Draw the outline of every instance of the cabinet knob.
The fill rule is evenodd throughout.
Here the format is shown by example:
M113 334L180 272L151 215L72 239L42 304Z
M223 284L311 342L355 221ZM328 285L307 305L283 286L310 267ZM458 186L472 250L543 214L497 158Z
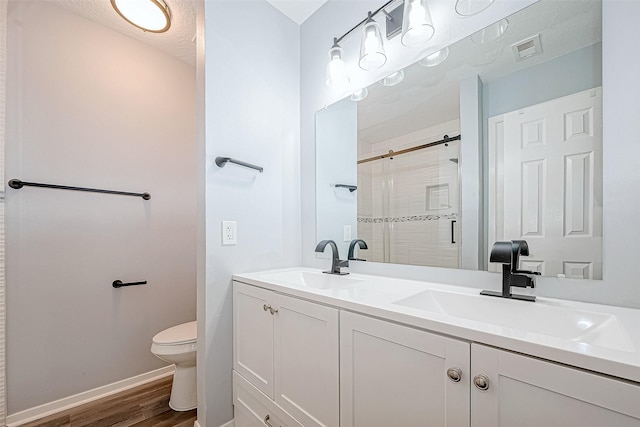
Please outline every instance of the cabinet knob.
M481 391L485 391L489 389L490 382L488 377L484 374L480 374L476 376L475 376L473 380L475 387Z
M455 383L460 382L462 377L462 372L461 368L457 367L452 367L447 370L447 375L450 380Z
M269 423L269 422L270 417L268 413L264 418L264 423L269 427L273 427L271 423Z
M278 313L278 309L273 309L271 305L264 304L263 306L263 310L266 311L270 311L270 314L275 315L273 314Z

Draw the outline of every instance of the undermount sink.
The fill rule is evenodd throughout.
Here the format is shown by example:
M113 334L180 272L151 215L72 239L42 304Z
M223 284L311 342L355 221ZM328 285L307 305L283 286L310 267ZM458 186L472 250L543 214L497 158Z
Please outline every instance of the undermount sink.
M532 303L443 291L428 290L394 302L393 304L416 309L484 323L521 331L622 351L636 351L623 326L616 316L602 313L546 305L541 302Z
M321 289L327 289L339 286L345 286L355 284L363 281L364 280L343 276L303 271L291 271L266 275L263 278L274 281L280 281L292 285L303 287Z

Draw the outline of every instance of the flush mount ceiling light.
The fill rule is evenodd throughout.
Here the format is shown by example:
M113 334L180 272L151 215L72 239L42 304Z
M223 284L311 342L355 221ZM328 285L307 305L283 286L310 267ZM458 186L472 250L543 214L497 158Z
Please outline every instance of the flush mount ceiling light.
M447 59L449 53L449 49L450 48L446 47L434 53L427 56L419 61L419 64L424 67L433 67L439 65Z
M334 38L334 43L332 47L329 51L329 61L326 72L326 84L331 88L338 90L345 90L349 83L351 81L346 73L345 65L342 59L343 50L338 43L338 39Z
M494 0L457 0L455 8L456 13L461 16L472 16L477 14L483 11L493 4Z
M170 28L171 22L171 18L169 8L163 0L111 0L112 6L121 17L131 24L147 32L161 33L166 31Z
M405 0L404 7L401 42L404 46L411 47L417 47L429 41L433 36L435 31L431 17L428 9L426 0Z
M371 12L368 12L368 17L363 27L363 33L361 45L359 65L362 69L367 71L379 69L386 63L387 59L382 38L379 24L373 19Z
M394 86L398 84L403 81L405 74L403 69L401 69L387 76L378 82L382 85L385 86Z

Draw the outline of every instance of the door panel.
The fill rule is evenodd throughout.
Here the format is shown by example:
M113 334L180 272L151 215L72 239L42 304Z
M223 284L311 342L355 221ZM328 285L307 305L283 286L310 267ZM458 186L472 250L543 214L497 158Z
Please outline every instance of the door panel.
M535 260L539 271L546 275L562 275L573 278L602 279L602 91L600 87L532 106L489 119L490 160L489 207L489 251L496 240L526 239L529 244L531 260ZM499 266L491 266L492 272Z
M339 344L338 309L331 308L278 294L275 333L275 400L278 404L306 427L319 426L339 427Z
M573 426L597 427L606 426L640 426L640 409L637 404L640 400L640 387L596 374L477 344L472 344L472 375L485 374L489 380L489 388L485 391L481 391L472 385L471 399L472 423L473 427L500 426L506 427Z
M347 312L341 312L340 322L341 358L341 427L410 426L469 426L469 343L446 338L415 329ZM460 367L462 374L460 382L455 383L448 379L446 372L449 367Z
M273 304L274 292L236 282L234 282L233 307L233 321L234 369L247 379L269 397L273 398L274 392L274 369L273 350L274 328L274 316L263 306Z

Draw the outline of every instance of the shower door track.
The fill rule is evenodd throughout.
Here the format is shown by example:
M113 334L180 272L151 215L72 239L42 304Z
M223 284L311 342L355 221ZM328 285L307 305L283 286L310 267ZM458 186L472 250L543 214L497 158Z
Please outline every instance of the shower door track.
M441 140L413 147L397 151L390 150L387 154L380 155L357 161L357 164L361 164L373 161L391 157L427 148L455 141L461 140L461 134L450 138L448 135L444 135L443 139Z

